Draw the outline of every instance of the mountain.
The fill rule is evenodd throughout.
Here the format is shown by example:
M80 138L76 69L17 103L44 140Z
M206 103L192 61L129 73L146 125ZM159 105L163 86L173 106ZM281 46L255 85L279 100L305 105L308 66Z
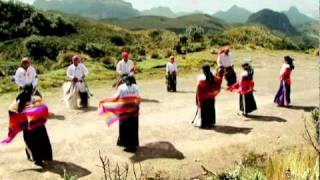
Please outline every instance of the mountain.
M288 35L296 35L300 34L298 32L293 26L286 15L283 13L276 12L272 10L268 9L264 9L254 14L253 14L249 17L247 22L253 24L259 24L263 25L267 27L271 30L276 31L287 34Z
M150 29L167 29L176 32L183 32L187 26L194 25L202 26L205 30L212 31L221 31L230 27L229 24L217 18L213 17L209 15L201 14L194 14L192 15L183 16L175 18L170 18L158 16L143 16L126 19L109 19L105 20L106 22L120 26L126 28L133 30Z
M52 10L59 11L64 13L97 19L116 18L128 18L140 15L139 11L133 8L131 3L126 2L122 0L35 0L33 4L35 7L46 10Z
M213 16L221 19L227 22L234 23L245 23L248 19L251 14L251 12L246 9L239 7L235 5L233 5L229 10L225 11L218 11L217 13L213 14Z
M295 26L297 26L308 23L315 21L315 20L308 16L302 13L295 7L291 7L288 11L284 11L284 12L288 17L291 23Z
M141 11L141 15L147 16L149 15L160 16L172 18L177 17L177 13L176 15L170 8L166 7L155 7L157 8L153 8L148 10Z

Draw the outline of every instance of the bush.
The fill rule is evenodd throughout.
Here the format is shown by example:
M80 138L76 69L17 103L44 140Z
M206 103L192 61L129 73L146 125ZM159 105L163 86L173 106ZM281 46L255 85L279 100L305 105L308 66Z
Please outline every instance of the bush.
M126 45L126 40L120 36L116 35L114 36L112 36L110 40L111 42L112 43L117 46L122 46Z
M198 42L202 40L203 40L205 32L203 28L200 26L190 26L186 28L186 34L188 38L189 39L194 42Z
M315 108L312 112L312 117L314 121L318 121L319 119L319 113L320 109L319 108Z
M57 42L56 41L52 41L48 39L44 39L43 37L33 35L26 39L25 38L24 45L24 46L28 54L28 56L33 57L35 60L47 58L52 59L56 59L59 53L59 46Z
M114 70L116 69L117 59L115 57L111 56L106 56L100 59L100 60L104 65L107 69L111 69Z
M154 52L151 54L151 58L154 59L160 59L161 57L159 53L158 52Z
M165 56L163 57L168 58L173 55L174 55L174 51L172 50L168 50L165 52Z
M88 43L86 44L82 44L82 47L81 45L80 50L84 52L94 58L102 57L105 56L106 52L104 51L103 46L102 44L92 43Z

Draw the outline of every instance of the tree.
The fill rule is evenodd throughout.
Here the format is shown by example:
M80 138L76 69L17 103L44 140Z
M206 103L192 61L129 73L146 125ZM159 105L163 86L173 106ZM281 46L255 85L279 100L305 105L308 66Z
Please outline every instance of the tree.
M204 30L201 26L190 26L186 28L186 34L187 36L191 41L198 42L202 40L204 36L205 31Z

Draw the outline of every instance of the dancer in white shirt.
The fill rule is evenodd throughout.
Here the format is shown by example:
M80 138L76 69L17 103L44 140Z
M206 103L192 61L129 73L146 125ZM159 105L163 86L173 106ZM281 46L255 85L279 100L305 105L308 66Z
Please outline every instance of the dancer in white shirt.
M177 68L176 58L174 56L170 56L170 62L167 63L166 68L166 75L167 91L170 92L176 92L177 78L178 66Z
M136 70L135 66L133 61L129 59L129 54L128 52L124 52L123 51L122 56L123 59L119 61L117 65L116 70L119 75L119 77L117 81L113 84L113 87L117 87L123 83L123 78L127 77L128 76L134 76L134 74Z
M237 79L236 74L233 67L233 58L230 52L230 48L229 47L225 47L218 55L217 63L220 70L224 75L227 82L227 86L230 87L236 83L237 83Z
M89 92L85 79L89 72L85 65L81 62L81 57L76 55L72 57L72 62L74 63L70 65L67 70L67 76L71 82L67 83L65 83L64 88L64 99L66 102L69 108L73 108L74 109L78 107L77 102L77 101L80 96L80 103L81 107L85 108L88 107L89 103L88 101L89 97Z
M41 97L41 95L39 91L37 89L38 82L38 78L36 70L31 64L31 59L27 57L23 57L21 61L21 67L18 68L16 72L14 78L13 76L13 80L19 87L19 91L21 91L24 86L28 84L30 84L33 86L33 90L34 90L33 94Z

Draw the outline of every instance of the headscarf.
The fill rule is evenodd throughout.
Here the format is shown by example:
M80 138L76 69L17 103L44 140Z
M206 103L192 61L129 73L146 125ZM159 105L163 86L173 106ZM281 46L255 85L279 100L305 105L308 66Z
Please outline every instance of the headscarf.
M74 55L72 58L72 62L76 61L77 60L81 60L81 57L78 55Z
M290 67L290 68L292 71L295 67L293 63L294 59L289 56L285 56L284 58L287 63Z
M242 67L246 72L247 70L248 76L253 77L254 73L254 69L253 68L250 64L251 63L244 63L243 62Z
M129 53L127 51L123 51L125 52L122 52L122 57L124 58L128 58L129 57Z
M22 88L22 92L17 96L16 100L18 103L18 112L21 113L24 109L26 105L26 103L31 101L31 97L33 92L33 88L32 84L27 84Z
M206 78L206 82L207 81L211 83L215 83L215 79L213 74L212 73L210 69L210 66L208 65L204 65L202 68L204 74Z

